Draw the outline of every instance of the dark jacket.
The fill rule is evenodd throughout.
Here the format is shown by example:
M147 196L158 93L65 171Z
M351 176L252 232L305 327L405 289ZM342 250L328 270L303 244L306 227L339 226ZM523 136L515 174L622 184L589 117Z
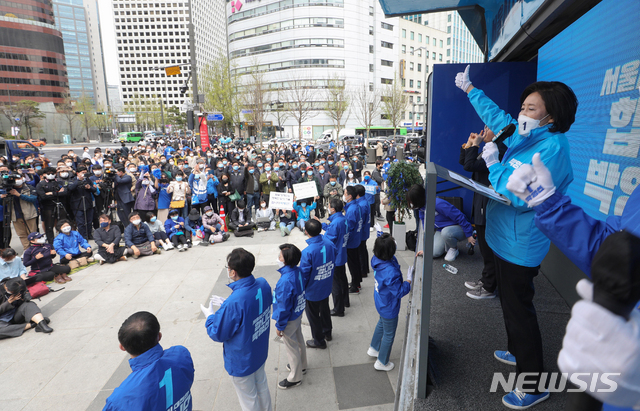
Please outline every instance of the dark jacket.
M130 248L133 245L140 245L146 242L153 242L154 238L149 228L146 224L141 224L136 227L133 223L126 226L124 235L125 241L125 245Z
M32 245L27 248L24 253L23 258L23 264L30 267L32 271L38 270L42 271L47 269L53 266L53 261L52 261L55 256L51 256L52 245L46 243L44 244ZM38 253L42 253L43 257L39 259L35 257Z
M237 190L239 194L243 194L246 190L246 184L243 170L239 170L236 172L232 172L230 175L230 183L232 190L232 195L234 190Z
M231 213L231 220L232 224L236 225L236 226L240 224L239 219L239 209L235 207ZM244 221L245 222L241 224L250 223L251 223L251 215L247 206L245 209L243 211Z
M73 210L88 210L93 208L93 194L97 193L97 188L91 181L88 185L91 187L88 189L85 188L84 180L79 182L75 177L72 182L68 187L71 195L70 200L71 205Z
M112 223L109 227L108 231L101 227L94 231L94 239L96 243L100 248L104 244L114 244L118 246L121 240L122 234L118 225Z
M42 208L54 208L57 201L58 201L59 197L65 195L65 193L59 193L61 186L59 182L55 179L50 181L44 178L36 185L36 192L38 197L39 203ZM46 193L52 193L51 195L47 195ZM65 187L65 191L67 191Z
M116 193L118 197L117 198L125 203L129 203L134 202L134 198L131 192L132 184L132 178L129 174L125 174L121 177L115 175L114 180Z
M249 173L248 169L246 167L244 171L245 181L245 190L247 194L254 194L255 192L255 183L259 178L260 173L259 173L257 169L254 169L254 174ZM260 192L260 185L258 182L258 192ZM241 195L243 192L238 191Z

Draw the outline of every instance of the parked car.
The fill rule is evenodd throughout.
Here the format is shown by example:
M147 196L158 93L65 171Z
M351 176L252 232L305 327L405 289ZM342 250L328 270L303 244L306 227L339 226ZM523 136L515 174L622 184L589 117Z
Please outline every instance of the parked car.
M40 156L40 150L29 141L25 140L7 140L0 137L0 155L6 156L9 162L13 162L13 156L17 156L23 159L28 155L32 154L36 156Z
M33 146L38 147L43 147L46 145L46 141L42 140L38 140L30 139L29 140L25 140L27 141L33 145Z

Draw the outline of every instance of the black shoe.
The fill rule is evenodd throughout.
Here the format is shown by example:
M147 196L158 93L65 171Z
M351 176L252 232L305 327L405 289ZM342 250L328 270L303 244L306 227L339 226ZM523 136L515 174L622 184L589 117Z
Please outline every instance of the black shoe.
M223 242L228 240L230 236L230 234L228 233L224 233L223 236Z
M362 278L367 278L368 277L368 273L363 273L362 276Z
M50 333L54 331L51 327L49 327L47 323L43 320L37 324L35 328L36 332Z
M307 369L302 369L302 374L305 375L306 375L307 371ZM290 365L288 364L287 363L286 368L289 371L291 371Z
M345 304L345 307L350 307L350 302L345 302L344 306Z
M330 311L330 314L331 316L344 317L344 312L340 313L336 312L334 309Z
M48 317L43 317L43 321L48 325L50 322L50 318ZM37 323L33 322L35 321L30 321L31 327L29 328L35 328L37 324Z
M204 241L204 240L200 242L199 245L202 246L206 247L209 246L209 242L208 241Z
M313 339L311 340L307 340L306 342L306 346L309 348L326 349L327 347L326 343L322 344L320 344L316 343Z
M192 243L190 240L187 244L187 248L192 248Z
M350 287L349 289L349 293L352 294L359 294L360 291L358 287Z
M328 341L332 341L332 335L330 334L325 334L325 340Z
M301 381L296 382L292 382L288 381L289 380L285 378L285 379L280 382L279 381L278 388L281 389L286 389L290 388L295 387L301 384Z

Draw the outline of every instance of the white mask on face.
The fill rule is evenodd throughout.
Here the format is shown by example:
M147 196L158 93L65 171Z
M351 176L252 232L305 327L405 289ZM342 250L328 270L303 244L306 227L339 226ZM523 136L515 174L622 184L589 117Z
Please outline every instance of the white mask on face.
M140 219L136 219L131 221L134 225L138 226L141 222L141 220Z
M69 175L69 173L67 172L61 172L60 175L61 178L67 178Z
M71 227L69 226L64 226L66 227L62 227L61 230L63 233L67 234L71 231Z
M528 136L531 132L533 130L540 127L540 122L550 115L548 114L539 120L534 119L522 114L520 114L518 118L518 133L523 136Z
M279 269L284 267L285 265L285 263L281 261L278 258L277 260Z
M22 179L19 179L15 180L16 187L17 186L21 186L24 182L24 180Z
M46 242L46 238L42 237L37 239L36 238L36 243L39 244L44 244Z
M55 175L53 174L47 174L46 177L47 179L51 180L55 179Z
M210 211L205 213L207 217L208 216L210 217L214 214L212 213L214 212Z

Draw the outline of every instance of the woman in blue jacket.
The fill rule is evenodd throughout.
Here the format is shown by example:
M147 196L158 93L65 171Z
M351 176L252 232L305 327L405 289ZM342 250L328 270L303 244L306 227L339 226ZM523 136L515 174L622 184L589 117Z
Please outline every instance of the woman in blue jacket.
M468 94L469 100L485 124L492 130L501 130L509 124L515 124L517 132L503 142L509 148L500 162L498 149L495 143L486 143L482 155L489 171L489 180L496 191L505 196L512 202L510 206L490 200L487 209L487 221L486 240L496 257L496 276L508 339L508 351L494 351L495 358L501 362L516 366L517 375L524 372L540 375L544 372L541 335L533 302L534 292L533 279L538 273L539 265L549 250L550 240L534 225L535 211L529 208L525 201L509 191L506 187L509 178L521 165L530 163L537 152L553 173L558 192L565 193L573 178L569 154L569 144L565 135L575 120L578 103L576 96L568 86L559 82L537 82L528 86L521 95L521 111L517 120L504 112L479 89L474 88L469 78L469 65L466 70L456 76L456 85ZM503 397L503 404L514 409L524 409L549 398L549 391L538 391L539 383L530 378L536 389L533 393L523 393L518 388Z
M93 262L91 245L82 237L78 231L72 231L72 229L69 221L65 219L58 221L58 230L60 233L55 237L53 245L56 252L60 257L60 264L67 264L72 260L83 258L87 258L87 262ZM80 250L80 247L85 248L84 252Z
M362 183L366 191L365 197L370 207L370 217L369 219L370 231L372 231L375 223L375 218L371 217L376 215L375 206L375 198L376 194L379 194L380 188L377 182L373 180L369 171L365 171Z
M411 277L403 282L402 274L399 263L394 255L396 251L395 239L388 233L386 233L376 239L373 250L374 255L371 260L371 264L374 271L374 278L375 282L374 297L375 305L380 317L374 332L370 346L367 352L369 356L377 358L373 368L382 371L391 371L395 366L389 359L395 336L402 297L408 294L411 289Z
M298 265L301 259L301 252L294 244L281 244L278 258L279 270L281 277L275 288L273 298L273 312L272 317L275 321L277 335L283 338L289 362L286 367L290 372L288 377L278 383L278 388L286 389L300 385L302 380L302 375L306 373L307 363L306 349L301 327L301 315L306 306L303 284L302 275Z

